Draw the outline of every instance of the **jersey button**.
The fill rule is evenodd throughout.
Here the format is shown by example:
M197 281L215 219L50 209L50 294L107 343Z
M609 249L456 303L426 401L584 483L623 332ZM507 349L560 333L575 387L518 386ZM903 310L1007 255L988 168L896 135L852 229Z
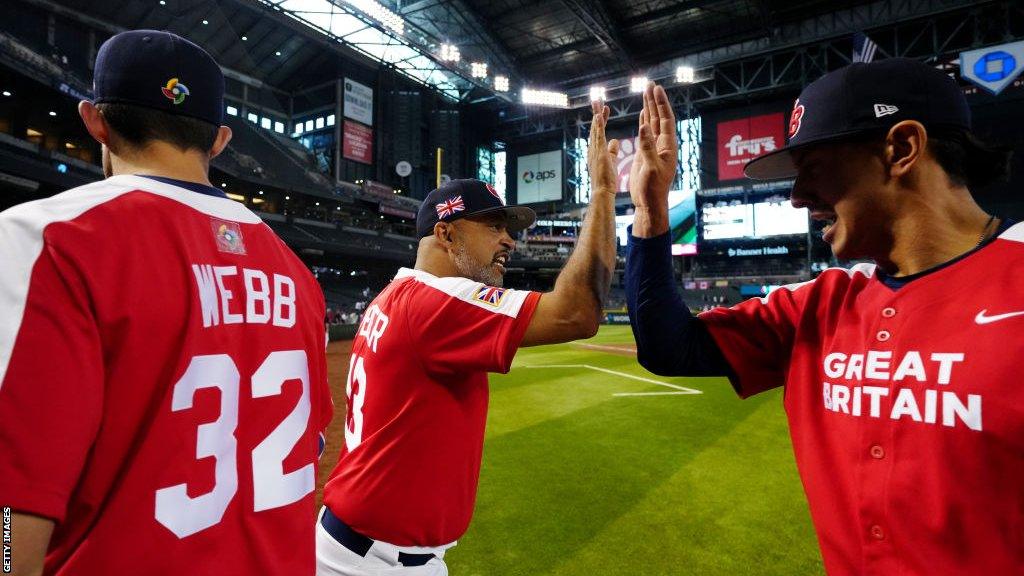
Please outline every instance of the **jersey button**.
M882 313L883 317L887 318L891 318L896 315L896 309L891 307L887 307L882 310Z
M879 342L884 342L890 339L891 335L888 331L882 330L877 333L876 338Z
M884 540L885 536L883 529L877 525L873 525L870 529L870 533L871 537L877 540Z
M879 445L875 445L870 448L870 453L872 457L876 459L880 459L884 458L885 453L883 448Z

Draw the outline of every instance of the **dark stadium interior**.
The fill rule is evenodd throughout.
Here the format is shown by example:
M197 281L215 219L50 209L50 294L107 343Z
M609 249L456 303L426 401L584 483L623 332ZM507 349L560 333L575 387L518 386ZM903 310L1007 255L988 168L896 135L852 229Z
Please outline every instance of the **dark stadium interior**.
M809 279L835 261L808 219L779 223L792 182L758 184L721 171L728 142L718 141L727 123L766 117L782 131L793 99L810 80L850 62L854 34L864 33L878 45L878 58L906 55L948 70L959 81L974 112L975 131L988 141L1017 150L1010 179L974 192L984 208L1002 216L1024 219L1021 189L1024 178L1024 82L1019 78L994 96L956 74L961 51L1024 39L1024 13L1019 2L936 0L909 2L734 0L454 0L383 0L380 4L405 25L402 34L346 1L196 0L6 0L0 36L0 209L102 178L99 147L84 130L76 112L77 101L90 97L92 68L99 45L118 30L146 28L171 30L206 48L223 67L227 81L225 118L235 135L227 151L213 162L211 181L258 213L317 273L332 309L351 315L415 256L414 215L440 173L452 178L476 177L496 183L510 202L527 202L539 212L539 225L523 233L506 282L512 287L547 289L573 247L589 189L584 150L592 86L602 87L611 109L610 135L633 138L641 99L630 90L631 78L642 76L665 85L681 124L680 167L676 187L693 204L678 230L681 253L673 260L692 309L732 303L782 284ZM527 191L520 163L557 151L552 182L531 174ZM362 111L349 112L344 95L362 89L372 95ZM524 100L531 89L559 93L565 102L554 105ZM633 212L627 194L620 194L615 205L623 227ZM749 229L731 228L713 219L750 215ZM625 305L619 277L607 307L619 310ZM411 166L406 176L395 173L400 161ZM485 63L487 70L475 76L473 63Z

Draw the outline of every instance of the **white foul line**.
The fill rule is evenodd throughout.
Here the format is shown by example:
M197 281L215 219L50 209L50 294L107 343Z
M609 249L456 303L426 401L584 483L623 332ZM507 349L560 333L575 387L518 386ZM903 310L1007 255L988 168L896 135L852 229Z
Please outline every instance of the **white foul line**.
M674 389L674 392L652 392L630 393L614 393L613 396L646 396L669 395L679 395L702 394L700 390L685 387L669 383L638 376L595 366L584 364L553 364L542 366L527 366L529 365L516 366L516 368L584 368L649 383Z

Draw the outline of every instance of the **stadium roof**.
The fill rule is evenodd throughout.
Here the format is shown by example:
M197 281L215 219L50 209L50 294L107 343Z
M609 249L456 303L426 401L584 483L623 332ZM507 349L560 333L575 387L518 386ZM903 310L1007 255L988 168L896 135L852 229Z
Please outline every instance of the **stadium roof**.
M25 0L58 11L69 10L118 28L158 28L180 33L209 49L223 66L289 93L336 78L343 68L336 53L359 54L390 67L454 99L475 102L497 99L506 103L518 100L518 93L525 87L566 92L577 98L591 83L604 82L610 86L627 84L631 75L668 68L721 47L747 45L767 46L819 39L814 19L850 20L828 27L833 34L867 28L876 23L973 4L962 0L917 0L895 9L890 2L859 0L384 0L116 0ZM512 84L507 92L495 90L495 76L506 76ZM488 64L484 77L474 77L473 62ZM451 47L455 47L459 58L453 60Z

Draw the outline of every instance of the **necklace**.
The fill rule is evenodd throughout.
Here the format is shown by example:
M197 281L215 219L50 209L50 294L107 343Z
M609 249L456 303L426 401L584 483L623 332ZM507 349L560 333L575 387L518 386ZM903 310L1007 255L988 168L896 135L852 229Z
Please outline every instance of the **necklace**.
M979 240L975 247L976 248L981 246L988 236L988 232L989 228L997 217L993 214L989 218L984 227L979 238Z

